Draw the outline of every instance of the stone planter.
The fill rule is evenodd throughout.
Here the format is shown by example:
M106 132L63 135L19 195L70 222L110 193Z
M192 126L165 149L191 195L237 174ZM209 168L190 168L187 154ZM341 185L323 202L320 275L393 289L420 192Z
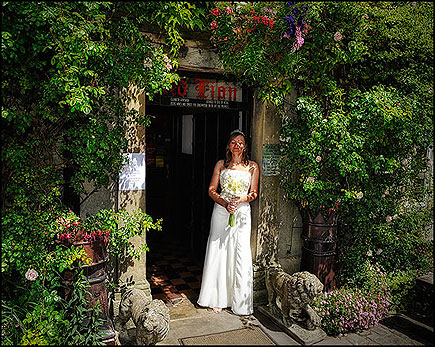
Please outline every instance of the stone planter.
M334 211L330 213L326 221L320 211L313 221L308 211L304 211L303 216L303 232L301 236L303 239L303 244L301 264L301 271L309 271L317 276L324 286L323 292L327 292L336 288L335 272L337 233L337 216Z

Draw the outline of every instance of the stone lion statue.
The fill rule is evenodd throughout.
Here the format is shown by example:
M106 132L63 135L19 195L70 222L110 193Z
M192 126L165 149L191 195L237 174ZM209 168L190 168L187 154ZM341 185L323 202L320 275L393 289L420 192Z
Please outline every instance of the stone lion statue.
M322 292L324 286L315 275L305 271L294 273L292 276L284 272L281 267L272 267L266 270L266 284L268 295L268 300L269 308L274 315L278 317L282 316L282 320L285 325L289 326L295 321L301 322L306 324L308 330L313 330L320 325L320 318L310 305L315 296ZM278 298L281 307L280 309L277 303Z
M136 343L139 345L154 345L158 342L163 340L167 336L169 329L169 323L170 319L169 314L169 309L162 300L152 300L152 297L139 289L129 289L124 292L122 296L119 311L119 318L122 325L125 325L131 317L136 327Z

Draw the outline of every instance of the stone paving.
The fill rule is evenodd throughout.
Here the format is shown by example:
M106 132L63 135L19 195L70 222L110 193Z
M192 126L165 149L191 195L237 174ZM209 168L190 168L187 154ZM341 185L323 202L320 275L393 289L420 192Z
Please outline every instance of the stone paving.
M256 309L254 315L247 318L237 316L226 310L218 314L209 309L196 307L189 300L185 300L176 307L171 308L171 320L169 333L167 337L156 345L180 345L179 338L210 334L242 328L251 325L259 326L274 340L277 345L292 345L297 346L302 345L286 334L275 324L268 318ZM427 327L424 329L406 320L401 320L393 317L386 320L379 325L363 332L348 334L344 336L336 337L332 337L328 336L321 341L314 344L312 346L339 345L406 345L410 346L419 345L433 345L433 330L428 332Z

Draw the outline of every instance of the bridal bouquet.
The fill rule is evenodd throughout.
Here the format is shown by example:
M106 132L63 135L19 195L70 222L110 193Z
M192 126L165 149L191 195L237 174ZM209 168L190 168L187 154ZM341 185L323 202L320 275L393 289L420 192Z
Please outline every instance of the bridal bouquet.
M225 179L224 184L223 190L224 190L226 196L231 200L232 198L240 196L244 185L242 180L239 180L232 177L227 177L229 178ZM234 227L235 225L235 221L234 214L230 214L228 222L229 227Z

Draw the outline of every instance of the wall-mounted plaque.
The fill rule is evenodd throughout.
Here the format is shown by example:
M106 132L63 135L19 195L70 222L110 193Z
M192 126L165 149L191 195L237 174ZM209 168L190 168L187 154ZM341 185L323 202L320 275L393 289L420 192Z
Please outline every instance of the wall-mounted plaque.
M279 167L280 157L280 144L263 144L262 167L263 165L263 176L274 176L279 175L280 171Z

